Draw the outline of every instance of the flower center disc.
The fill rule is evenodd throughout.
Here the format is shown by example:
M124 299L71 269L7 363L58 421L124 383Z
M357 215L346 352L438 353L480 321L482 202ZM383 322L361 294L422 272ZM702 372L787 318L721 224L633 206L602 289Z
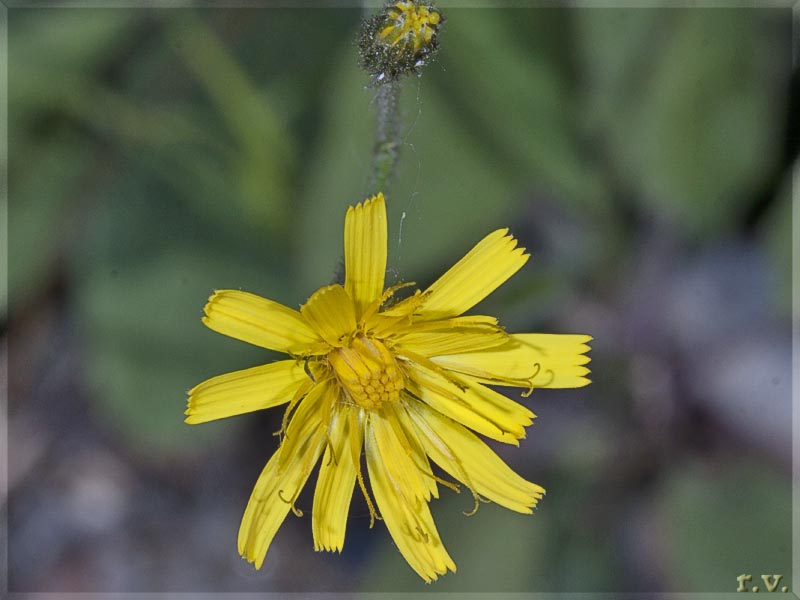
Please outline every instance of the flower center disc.
M350 346L333 350L328 356L329 363L342 387L353 401L359 406L370 409L377 409L385 402L396 402L399 398L399 393L404 387L403 376L392 354L380 341L362 336L356 336Z

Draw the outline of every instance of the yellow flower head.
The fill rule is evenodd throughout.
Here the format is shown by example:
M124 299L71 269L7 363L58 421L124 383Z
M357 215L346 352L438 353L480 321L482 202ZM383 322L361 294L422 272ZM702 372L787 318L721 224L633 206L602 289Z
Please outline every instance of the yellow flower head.
M363 24L359 42L362 66L381 82L395 79L401 75L411 73L419 73L422 67L429 62L438 49L438 36L444 21L442 14L432 5L422 3L416 0L402 0L386 4L373 18L366 20Z
M373 521L379 514L408 564L427 582L456 568L437 532L427 503L438 496L439 485L459 489L433 473L431 461L470 490L477 501L484 498L521 513L531 513L545 489L516 475L473 431L495 440L517 445L535 414L487 386L495 384L525 388L528 394L536 387L578 387L588 384L588 335L508 334L490 316L461 316L526 264L528 256L504 228L490 233L430 287L392 304L393 294L405 284L384 289L387 249L386 209L382 193L369 200L348 209L345 221L345 285L329 285L315 292L298 311L259 296L236 290L215 291L205 308L204 324L218 332L262 347L288 353L289 359L214 377L190 389L186 423L199 423L286 404L280 445L258 479L242 519L238 541L239 552L259 569L275 534L290 510L302 516L293 504L316 464L321 464L313 502L312 526L315 550L342 551L350 502L356 484L364 495Z
M403 46L418 53L423 47L431 44L437 32L441 19L441 15L437 10L430 6L421 5L412 0L403 0L388 7L383 26L378 33L379 38L392 47Z

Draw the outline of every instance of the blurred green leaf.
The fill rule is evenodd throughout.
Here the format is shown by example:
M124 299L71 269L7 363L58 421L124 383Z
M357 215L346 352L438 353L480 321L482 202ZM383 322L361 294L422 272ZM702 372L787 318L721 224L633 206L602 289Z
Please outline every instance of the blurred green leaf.
M449 92L447 99L459 113L461 122L475 138L472 143L484 149L484 161L493 163L513 181L526 185L533 183L539 188L556 190L564 200L578 206L594 206L604 193L598 175L582 154L575 126L575 104L571 90L565 79L562 64L553 62L553 55L542 47L534 49L518 40L535 34L535 28L563 27L563 12L549 9L522 11L517 21L525 19L529 26L525 32L519 22L510 26L507 11L464 9L449 10L441 57L440 72L434 74L444 82ZM560 49L563 54L563 38Z
M201 19L187 12L169 22L168 29L175 49L208 94L236 142L237 153L230 166L235 186L247 216L275 232L285 228L288 222L289 199L289 187L296 152L283 120L274 110L267 94L259 91L211 28Z
M606 135L606 130L622 124L624 117L637 107L641 81L649 69L648 61L653 58L653 48L663 42L665 27L670 21L670 16L679 12L671 9L650 9L594 8L586 7L573 12L575 35L584 82L585 107L580 113L580 120L593 134ZM630 131L625 128L612 130L609 135L621 137Z
M200 381L220 373L269 362L275 358L274 354L212 332L201 324L202 307L213 289L242 288L292 304L285 263L263 261L269 247L245 236L233 237L214 231L214 226L193 216L161 188L133 181L97 207L89 223L85 245L75 258L76 307L86 335L88 377L99 412L107 418L121 437L141 452L168 456L188 452L206 443L210 434L232 431L230 427L220 426L190 428L182 422L187 390Z
M11 25L9 29L10 41L13 45L14 61L20 60L32 63L48 64L56 68L87 72L113 57L130 29L144 17L143 11L117 8L102 9L21 7L10 12Z
M576 15L583 44L582 55L590 85L586 120L596 126L618 169L645 207L676 221L697 235L725 228L742 216L745 204L777 157L774 140L781 123L774 108L781 93L781 79L774 76L774 55L769 52L769 36L776 34L775 23L759 13L744 9L611 9L578 11Z
M80 89L80 81L86 81L95 70L113 61L118 54L119 48L139 24L144 13L140 11L121 9L55 9L39 8L35 9L17 8L10 12L9 41L9 101L13 108L12 129L20 130L27 126L38 111L55 109L59 106L53 101Z
M674 582L675 591L720 592L735 589L737 574L752 573L757 580L760 574L783 574L785 578L791 577L791 540L792 506L791 483L789 478L755 462L719 465L688 465L675 471L665 486L659 500L661 525L667 537L664 543L667 553L665 565L670 571L670 580Z
M125 10L94 10L90 16L82 9L57 10L17 8L9 14L9 124L8 137L12 150L8 169L12 182L8 207L9 230L8 247L9 255L8 290L12 306L20 303L40 290L41 280L56 259L55 254L67 242L71 224L68 206L80 192L81 180L95 156L92 147L84 143L79 134L67 133L64 127L50 126L47 136L30 136L30 130L37 119L42 120L68 103L64 99L83 92L82 84L88 81L88 74L110 61L120 45L138 23L141 13Z
M60 136L49 143L31 144L26 150L33 159L32 163L20 164L10 191L8 214L10 225L8 242L8 272L9 300L12 310L40 291L43 278L55 261L57 253L67 241L72 222L66 207L79 193L85 170L94 158L94 151L89 147L76 143L75 136Z
M800 254L800 247L797 247L797 238L793 236L793 229L800 221L798 217L799 204L793 200L792 195L793 185L800 183L800 165L796 164L788 174L779 191L769 213L765 217L761 234L777 280L774 294L776 310L787 319L791 318L792 312L792 282L793 258Z

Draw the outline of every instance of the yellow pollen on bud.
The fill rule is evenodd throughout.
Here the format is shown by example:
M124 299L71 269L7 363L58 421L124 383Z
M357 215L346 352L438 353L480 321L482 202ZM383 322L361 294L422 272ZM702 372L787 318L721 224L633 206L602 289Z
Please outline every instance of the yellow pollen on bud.
M404 386L403 376L392 353L378 340L357 335L348 347L336 348L328 356L328 361L341 386L354 403L368 409L377 409L384 403L397 401Z
M379 37L389 43L392 47L400 45L409 47L416 51L431 42L442 17L436 10L431 10L426 6L422 6L411 0L399 1L388 13L386 23L379 33Z

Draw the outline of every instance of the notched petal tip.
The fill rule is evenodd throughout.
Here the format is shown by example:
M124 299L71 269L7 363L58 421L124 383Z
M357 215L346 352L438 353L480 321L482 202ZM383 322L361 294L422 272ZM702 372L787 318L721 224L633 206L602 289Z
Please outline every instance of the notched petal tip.
M189 407L184 413L185 416L184 423L190 425L195 425L205 423L216 420L220 417L204 415L194 407Z
M243 558L249 562L257 570L261 570L266 557L267 551L266 548L261 556L255 556L252 554L252 550L248 550L244 555L243 553Z
M346 218L351 217L352 212L360 212L371 208L377 203L385 204L385 199L382 192L378 192L378 193L353 205L349 206L346 213Z
M385 200L383 192L379 192L370 198L363 201L363 205L366 207L378 203L385 203Z
M366 308L376 299L380 297L383 291L387 256L387 218L383 194L380 193L348 209L345 220L344 235L345 273L345 289L354 302L356 311L356 317L360 318Z
M209 315L209 312L213 305L219 302L219 300L225 296L227 292L229 292L232 290L217 290L215 289L212 294L208 297L207 301L203 308L204 315Z
M262 347L282 352L293 353L309 348L321 340L308 324L299 312L277 302L252 293L236 290L218 290L209 300L204 308L203 324L221 334Z
M323 552L336 553L341 554L342 550L341 546L335 544L331 545L327 544L314 544L314 552Z
M458 315L463 313L485 298L523 267L530 256L523 247L517 247L518 240L508 233L508 228L502 228L492 232L479 241L471 250L428 288L430 294L418 315L427 320L444 318Z

